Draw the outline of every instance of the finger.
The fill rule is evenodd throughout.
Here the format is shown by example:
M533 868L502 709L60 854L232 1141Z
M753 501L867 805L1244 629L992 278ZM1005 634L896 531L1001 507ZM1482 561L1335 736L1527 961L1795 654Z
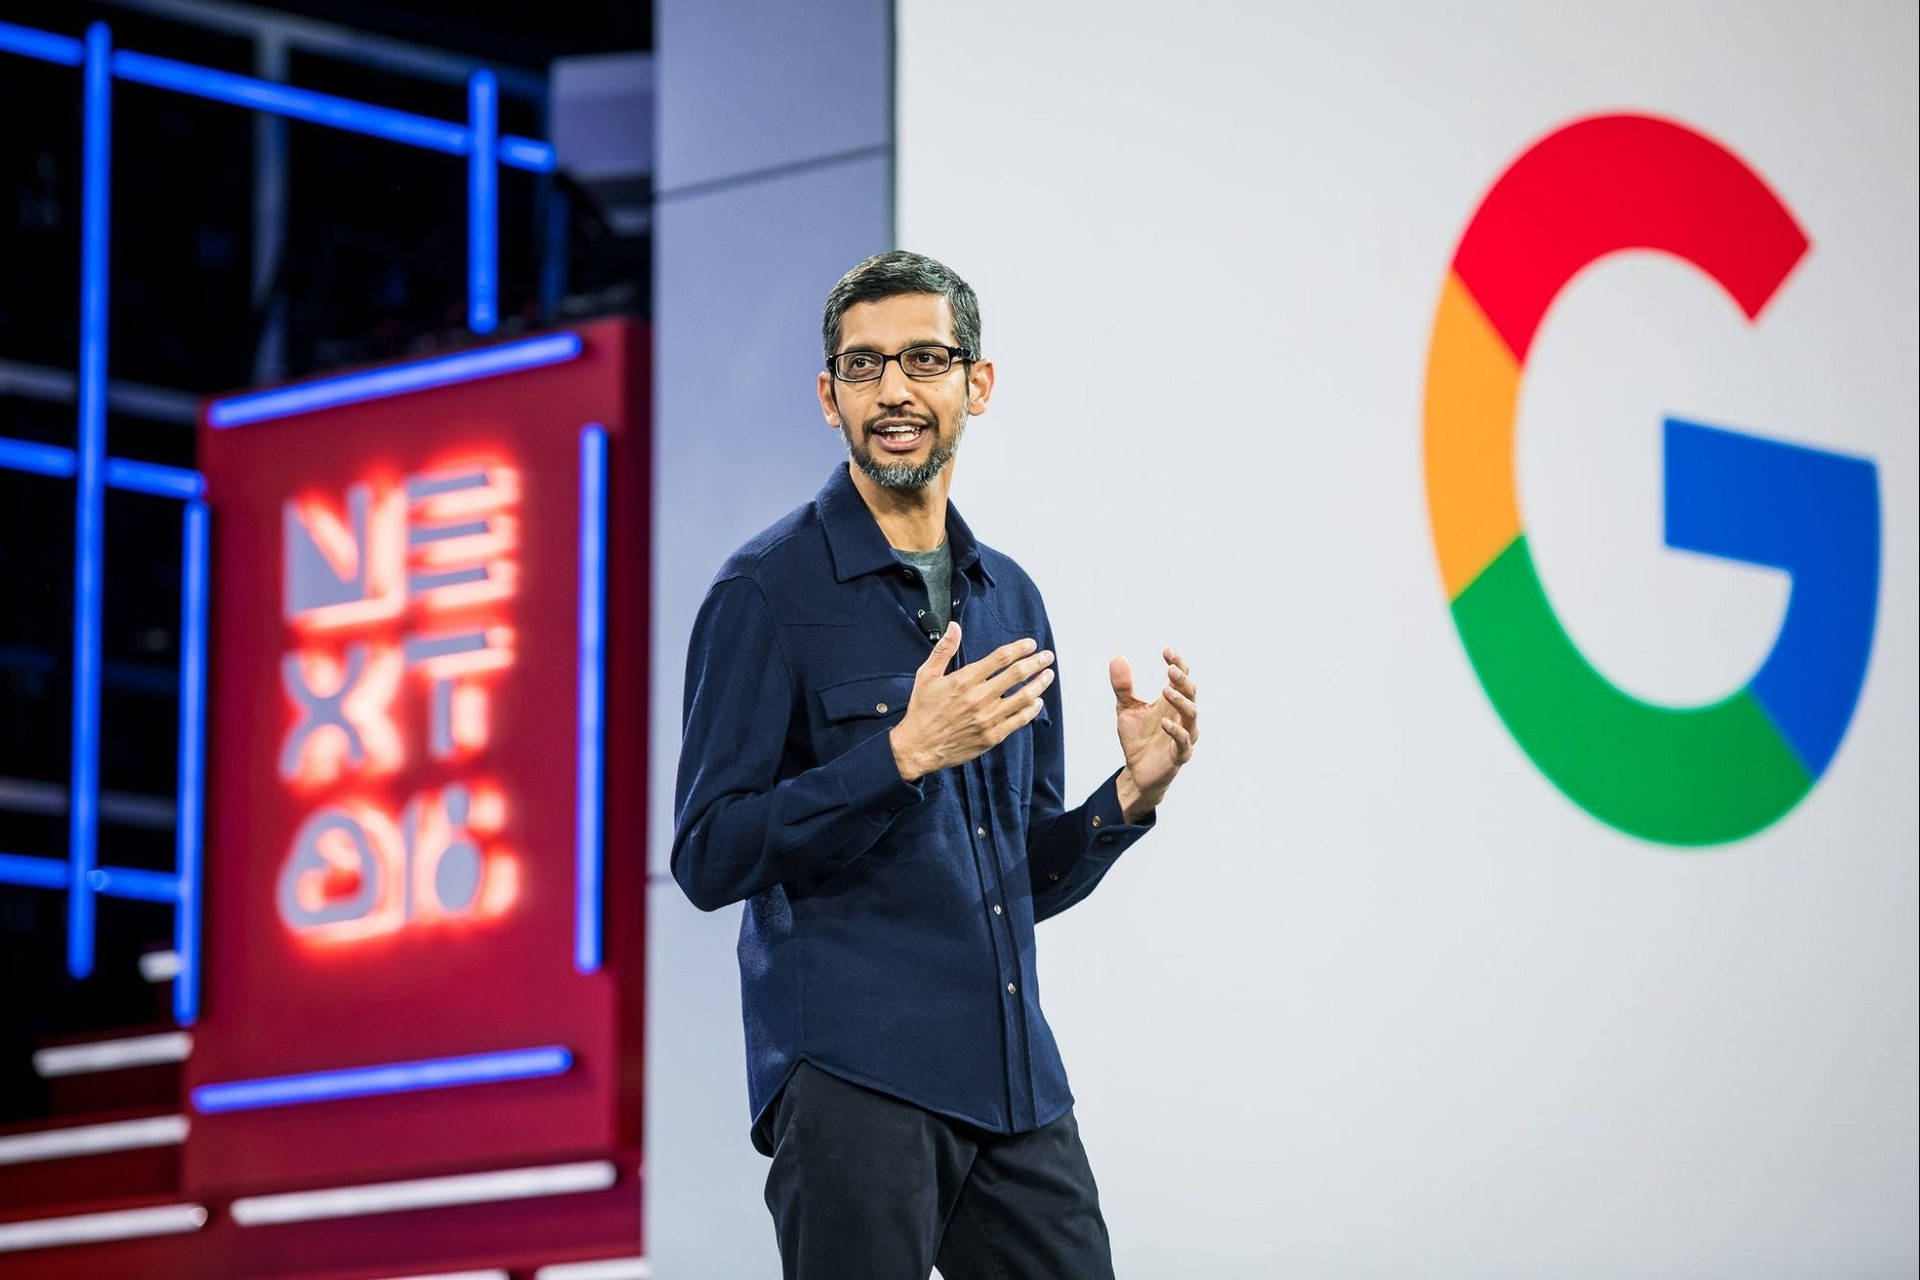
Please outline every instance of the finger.
M1168 669L1168 679L1177 688L1191 698L1197 696L1197 688L1188 670L1182 665L1171 665Z
M1190 698L1176 689L1169 688L1165 695L1167 702L1181 712L1181 718L1191 732L1197 727L1197 704Z
M1170 717L1162 718L1161 726L1174 741L1174 758L1177 763L1185 763L1192 755L1194 744L1193 736L1176 720Z
M1040 714L1043 706L1043 699L1036 694L1029 700L1024 691L1004 700L1007 704L1014 704L1014 709L988 732L989 740L993 745L997 745L1020 728L1028 724ZM1027 688L1043 687L1051 682L1054 672L1046 671Z
M1178 668L1183 675L1190 671L1186 660L1174 649L1168 647L1163 649L1163 656L1169 665Z
M1027 637L1003 645L955 673L971 682L983 681L999 673L1012 663L1034 652L1037 647L1037 640Z
M1123 708L1135 701L1132 669L1127 659L1122 656L1115 656L1109 662L1109 675L1117 706Z
M916 676L916 682L927 679L936 678L945 672L958 650L961 637L961 628L957 621L953 621L933 647Z
M1001 697L989 699L989 710L1001 719L1013 717L1026 710L1027 703L1031 701L1037 707L1041 696L1056 678L1056 669L1045 668L1024 685ZM1016 721L1015 727L1024 722Z
M1183 709L1175 705L1179 713L1177 719L1186 731L1190 740L1190 745L1197 745L1199 735L1197 706L1191 704Z
M991 696L1002 696L1031 679L1037 674L1051 666L1056 656L1049 650L1042 651L1013 663L998 674L988 679L981 687Z

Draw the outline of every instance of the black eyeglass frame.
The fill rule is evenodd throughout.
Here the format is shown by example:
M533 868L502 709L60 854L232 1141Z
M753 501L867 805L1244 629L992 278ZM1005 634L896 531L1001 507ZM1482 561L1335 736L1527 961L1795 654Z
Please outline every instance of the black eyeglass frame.
M951 372L954 363L971 364L981 358L975 349L939 344L917 344L892 354L868 349L853 349L839 353L827 362L827 370L833 379L858 384L879 381L884 375L886 364L892 362L899 365L904 376L921 382L941 377ZM944 350L949 356L949 366L937 373L917 374L907 369L902 358L911 351ZM871 378L849 378L839 373L836 366L840 360L853 355L879 356L880 364L877 372Z

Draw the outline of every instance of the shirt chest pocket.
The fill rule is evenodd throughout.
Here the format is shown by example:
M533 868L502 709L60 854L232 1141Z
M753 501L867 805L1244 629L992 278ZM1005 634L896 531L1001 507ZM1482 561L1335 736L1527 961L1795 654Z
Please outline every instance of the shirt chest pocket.
M822 721L816 738L819 760L823 763L838 756L866 739L899 723L907 707L913 689L913 676L909 674L867 675L821 687L817 693Z

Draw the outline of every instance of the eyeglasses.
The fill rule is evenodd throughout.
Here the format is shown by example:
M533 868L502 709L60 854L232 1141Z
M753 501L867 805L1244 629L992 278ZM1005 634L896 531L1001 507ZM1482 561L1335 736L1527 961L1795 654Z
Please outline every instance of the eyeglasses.
M850 382L866 382L881 379L888 361L897 362L906 377L925 380L938 377L948 372L956 359L964 363L979 359L978 353L972 349L939 345L914 346L892 355L876 351L860 350L847 351L834 356L827 367L838 380Z

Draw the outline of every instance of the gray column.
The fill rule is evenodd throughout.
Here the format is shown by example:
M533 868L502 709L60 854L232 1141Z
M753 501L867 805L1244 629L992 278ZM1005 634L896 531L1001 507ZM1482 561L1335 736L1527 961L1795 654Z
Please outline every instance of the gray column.
M892 8L885 0L827 0L805 5L756 5L737 0L657 0L656 17L659 128L654 263L656 369L653 684L646 1218L653 1273L662 1280L756 1280L779 1271L771 1225L760 1197L767 1162L750 1148L735 942L739 907L705 915L690 906L667 874L686 644L694 614L714 572L731 549L814 492L845 449L819 415L813 392L823 296L846 267L892 245Z

